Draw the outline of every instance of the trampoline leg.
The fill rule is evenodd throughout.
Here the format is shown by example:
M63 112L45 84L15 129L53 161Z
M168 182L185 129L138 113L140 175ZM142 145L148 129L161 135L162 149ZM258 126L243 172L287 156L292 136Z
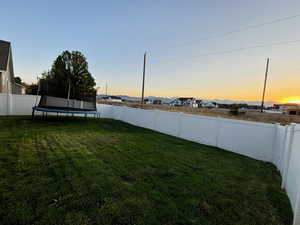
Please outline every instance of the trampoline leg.
M34 120L35 112L35 111L36 110L32 109L32 120Z

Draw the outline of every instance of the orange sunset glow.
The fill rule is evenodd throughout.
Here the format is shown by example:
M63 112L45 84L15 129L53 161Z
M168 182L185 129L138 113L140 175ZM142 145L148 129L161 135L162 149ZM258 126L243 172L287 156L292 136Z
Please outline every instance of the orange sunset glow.
M300 104L300 96L292 96L290 97L285 98L279 101L282 103L289 103Z

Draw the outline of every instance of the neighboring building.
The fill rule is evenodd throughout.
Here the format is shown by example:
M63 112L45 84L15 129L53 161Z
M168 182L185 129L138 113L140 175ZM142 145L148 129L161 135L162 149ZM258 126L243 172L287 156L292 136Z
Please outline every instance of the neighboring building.
M216 108L218 107L217 103L213 102L206 102L202 101L204 100L196 99L192 97L184 98L186 97L181 97L176 99L169 104L172 106L183 106L197 108L203 107L212 108Z
M25 87L24 86L17 83L14 83L13 90L13 94L18 94L25 95L26 93Z
M298 104L286 103L288 104L274 104L274 109L275 109L279 110L285 114L292 115L300 115L300 105Z
M193 104L195 104L193 106L194 108L198 107L198 108L202 107L203 103L203 101L199 99L195 100Z
M10 42L0 40L0 93L19 94L25 94L25 89L22 85L16 84L15 85L14 76L13 62L11 46Z
M147 104L160 105L162 104L162 101L159 99L150 99L146 98L148 99L144 99L144 104Z
M179 98L178 98L174 100L169 104L172 106L180 106L191 107L196 108L201 107L202 101L200 100L198 100L192 97L181 97Z
M101 97L100 100L102 100L110 102L122 102L122 98L117 96L103 96L105 97Z
M204 102L203 104L202 102L202 107L207 108L218 108L218 104L215 102Z
M11 46L9 42L4 41L0 40L0 93L12 93L13 86L14 82L14 78L13 63L12 59Z
M156 100L153 100L153 104L156 105L161 105L162 104L162 100L158 99L154 99Z
M194 99L193 97L182 97L178 98L174 100L169 104L172 106L190 106Z
M153 104L153 100L149 99L144 99L144 104Z

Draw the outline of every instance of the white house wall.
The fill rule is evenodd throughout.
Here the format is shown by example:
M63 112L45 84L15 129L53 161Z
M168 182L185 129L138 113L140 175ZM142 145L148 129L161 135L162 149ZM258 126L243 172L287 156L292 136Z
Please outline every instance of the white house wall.
M5 70L7 71L2 71L1 75L2 83L2 89L1 87L2 93L8 93L6 92L11 93L12 91L12 83L10 77L11 75L9 70Z
M13 89L14 79L14 72L12 58L12 56L11 49L9 55L8 59L7 70L3 71L1 71L1 76L0 78L2 82L0 82L1 85L2 83L2 88L1 86L0 90L2 90L2 93L12 93Z

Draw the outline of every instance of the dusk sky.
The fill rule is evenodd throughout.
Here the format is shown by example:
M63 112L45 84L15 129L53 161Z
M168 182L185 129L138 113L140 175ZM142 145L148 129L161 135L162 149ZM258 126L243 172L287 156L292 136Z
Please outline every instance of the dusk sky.
M148 55L145 92L146 96L161 96L165 97L182 96L192 96L200 98L244 100L260 100L262 92L266 60L269 56L270 62L269 78L266 95L266 101L280 101L287 99L300 100L300 0L294 0L146 0L118 0L105 1L53 0L49 1L37 0L1 1L0 22L1 20L0 39L12 42L15 74L28 83L36 82L36 77L50 68L55 58L64 50L79 50L85 55L89 63L89 68L103 94L107 81L109 94L119 94L139 96L141 91L143 54L147 49ZM271 24L243 30L242 28L272 22ZM244 31L225 35L224 33L240 29ZM229 51L241 48L248 48L242 51ZM257 45L266 46L258 48L250 48Z

